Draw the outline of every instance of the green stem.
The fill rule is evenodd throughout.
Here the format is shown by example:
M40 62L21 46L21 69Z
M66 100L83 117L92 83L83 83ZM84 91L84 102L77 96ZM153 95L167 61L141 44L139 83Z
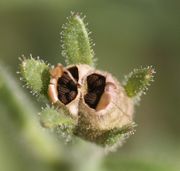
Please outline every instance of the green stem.
M46 133L43 130L39 124L38 120L36 116L37 111L36 108L28 98L22 91L19 87L14 79L2 65L0 65L0 93L2 98L0 100L1 104L7 108L9 112L8 113L10 114L10 118L21 133L32 149L37 156L44 160L53 162L58 160L58 162L61 157L60 154L60 147L52 136Z

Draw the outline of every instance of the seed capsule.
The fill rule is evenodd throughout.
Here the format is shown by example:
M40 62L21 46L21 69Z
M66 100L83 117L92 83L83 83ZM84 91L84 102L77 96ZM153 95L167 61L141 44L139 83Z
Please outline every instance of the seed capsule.
M82 80L89 70L93 70L87 65L74 65L66 67L64 67L60 64L59 63L56 67L51 70L50 71L51 78L50 81L48 92L49 97L53 105L54 103L57 107L57 105L60 107L64 107L68 110L70 115L74 117L77 117L78 113L78 109L81 91L81 84Z
M62 103L66 105L67 103L68 105L68 100L66 94L61 94L59 95L58 96L58 97Z
M69 114L75 118L77 122L76 128L74 132L75 135L82 137L93 142L97 142L98 144L98 139L108 131L115 129L120 129L125 126L132 123L133 119L133 102L127 95L123 88L117 80L110 74L106 72L96 70L92 68L87 65L83 65L74 65L63 68L60 75L60 66L55 67L52 73L50 82L49 89L49 94L52 102L57 101L59 106L66 108L69 112ZM52 97L52 93L54 96Z
M87 85L85 87L87 90L82 95L83 98L81 98L79 108L79 117L77 129L76 134L88 140L95 142L97 141L98 137L102 135L105 131L114 129L115 128L120 128L131 123L133 118L133 102L126 94L123 87L120 84L111 74L101 71L97 71L90 72L84 79L83 85Z

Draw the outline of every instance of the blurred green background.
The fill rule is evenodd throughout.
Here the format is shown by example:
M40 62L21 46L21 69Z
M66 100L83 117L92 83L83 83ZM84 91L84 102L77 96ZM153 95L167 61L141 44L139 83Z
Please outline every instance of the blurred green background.
M180 171L180 107L180 81L179 77L180 71L180 1L176 0L110 0L112 1L104 0L35 0L28 1L22 0L0 0L0 60L4 67L0 73L0 171L12 171L31 170L42 171L70 170L71 164L67 164L73 155L77 164L73 164L74 170L78 170L79 165L86 165L84 170L95 171L95 164L99 160L95 152L90 154L91 149L97 148L86 144L65 148L61 145L52 137L39 127L38 122L36 117L36 113L41 110L35 99L29 95L28 90L22 89L19 82L19 76L15 73L18 69L18 56L24 55L28 57L31 52L33 56L40 56L43 60L48 60L51 64L64 63L64 60L61 55L60 34L62 24L66 22L66 17L70 15L70 11L77 11L82 12L87 16L86 20L89 24L88 28L93 32L91 36L96 44L94 48L98 62L98 68L112 72L118 78L122 80L124 75L129 73L132 69L142 66L153 65L157 72L155 81L149 89L147 95L142 97L141 105L136 109L135 120L138 125L136 133L127 142L124 146L117 151L109 154L104 157L101 162L101 170L122 171ZM12 77L6 76L5 68L11 73Z

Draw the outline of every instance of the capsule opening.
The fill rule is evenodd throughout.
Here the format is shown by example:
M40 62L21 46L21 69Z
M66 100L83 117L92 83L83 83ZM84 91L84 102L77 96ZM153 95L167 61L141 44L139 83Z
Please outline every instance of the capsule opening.
M99 74L94 73L94 74L89 75L87 78L87 83L88 91L86 95L84 97L85 103L90 107L94 109L96 109L97 106L104 91L106 83L106 78L103 76Z
M57 88L58 94L58 98L62 103L66 105L75 99L78 93L77 83L69 76L71 75L77 82L79 78L78 68L75 65L74 67L68 68L69 73L65 71L62 75L58 80Z
M80 80L79 79L79 75L78 68L76 66L68 68L68 70L76 81Z

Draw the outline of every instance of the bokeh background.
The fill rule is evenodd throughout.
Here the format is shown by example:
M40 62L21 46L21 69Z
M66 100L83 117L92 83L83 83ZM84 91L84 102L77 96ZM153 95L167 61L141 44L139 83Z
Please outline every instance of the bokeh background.
M98 62L98 67L111 72L120 80L133 69L142 66L153 65L157 72L155 81L149 89L147 95L142 97L141 105L137 107L136 111L135 120L138 125L136 133L127 142L124 146L115 152L105 156L101 162L101 169L115 171L180 171L180 165L180 78L180 1L176 0L110 0L112 1L104 0L33 0L29 1L21 0L0 0L0 60L4 67L1 71L0 75L0 170L5 171L14 171L29 170L46 171L67 170L69 169L63 161L65 157L67 164L70 159L72 154L76 156L77 152L83 158L79 158L74 170L77 170L78 165L89 163L89 171L96 171L93 167L97 161L96 157L89 159L87 150L95 147L83 147L87 145L78 146L78 151L73 149L66 152L64 156L61 155L61 147L55 147L59 144L50 139L50 136L39 130L39 127L34 127L37 123L36 112L41 110L35 99L29 95L28 91L20 87L19 76L15 73L18 69L18 56L24 55L28 57L30 53L34 56L40 56L41 59L48 60L51 64L64 63L64 60L61 54L60 37L61 25L66 22L66 17L70 15L70 11L77 11L82 12L87 16L86 20L89 24L88 28L92 31L91 36L96 44L94 48ZM25 105L25 110L21 111L21 105ZM11 76L9 76L3 69L7 69ZM8 93L11 89L15 95ZM33 150L38 153L34 154Z

